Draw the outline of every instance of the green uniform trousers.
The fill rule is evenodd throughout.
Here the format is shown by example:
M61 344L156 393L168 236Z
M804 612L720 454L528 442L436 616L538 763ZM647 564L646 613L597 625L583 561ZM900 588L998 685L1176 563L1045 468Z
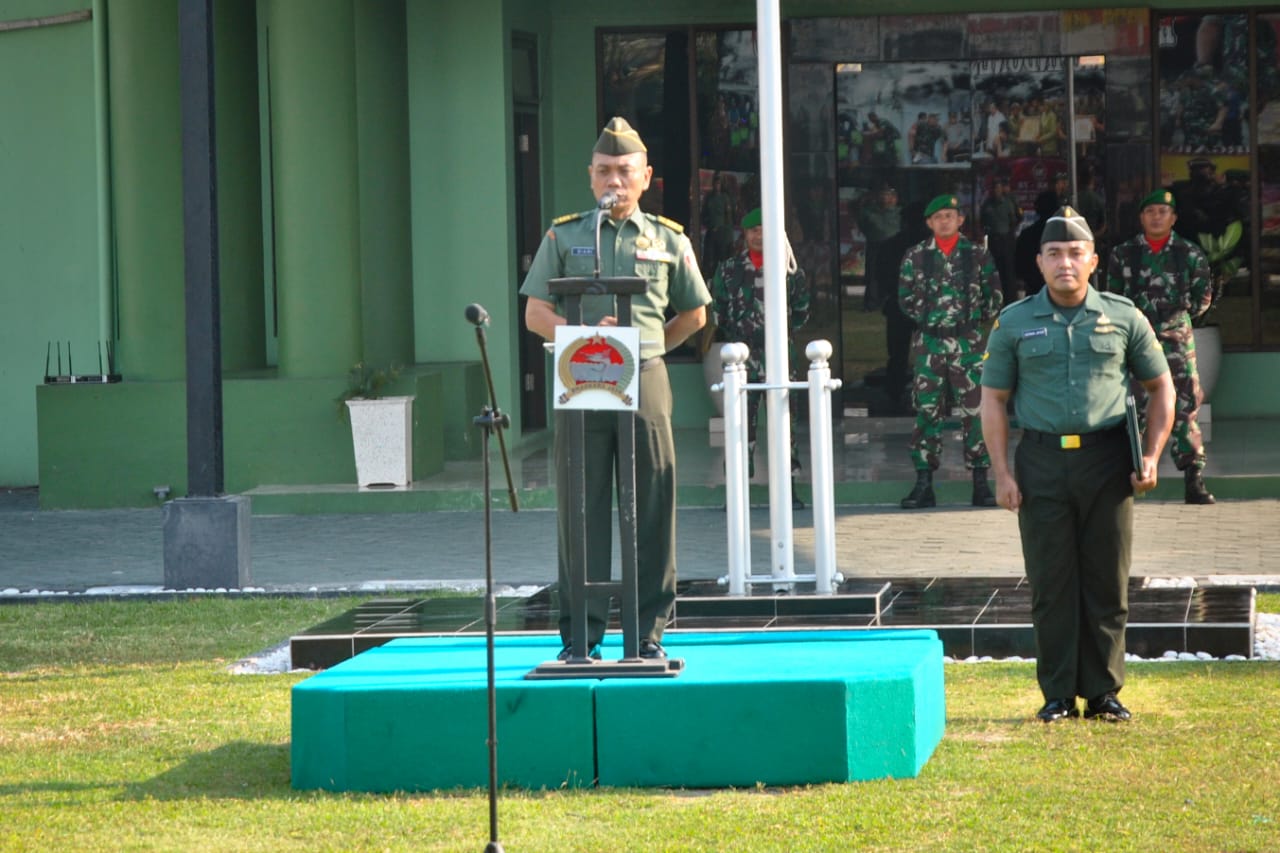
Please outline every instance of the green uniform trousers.
M1090 699L1121 688L1124 680L1125 630L1128 612L1128 589L1132 536L1133 498L1129 475L1132 470L1127 434L1122 428L1083 437L1086 445L1066 451L1046 437L1043 444L1025 434L1015 453L1016 478L1024 500L1018 514L1023 554L1032 596L1032 617L1037 653L1037 678L1045 699L1081 696Z
M675 529L676 521L676 475L674 441L671 422L672 396L665 362L658 358L645 361L641 367L638 406L635 419L637 567L637 599L639 638L660 642L676 595ZM616 412L584 412L584 448L587 561L587 581L607 582L612 576L613 499L619 443ZM566 605L572 589L569 562L570 514L568 480L569 439L568 412L556 414L555 449L559 543L559 630L566 646L571 642L571 609ZM609 596L593 593L588 598L588 647L593 647L601 641L607 627Z

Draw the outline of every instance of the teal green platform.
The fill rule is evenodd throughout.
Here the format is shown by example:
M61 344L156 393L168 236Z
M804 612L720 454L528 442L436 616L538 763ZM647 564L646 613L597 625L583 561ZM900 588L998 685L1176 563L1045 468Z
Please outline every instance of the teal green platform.
M499 636L496 648L499 783L531 789L588 786L731 787L853 781L917 776L941 739L946 724L941 642L932 630L667 634L668 653L685 660L685 669L676 678L530 681L523 676L559 651L559 639L546 636ZM488 780L485 650L483 637L403 639L368 651L295 685L292 694L292 783L295 788L379 792L484 787ZM620 657L620 646L605 644L605 659Z

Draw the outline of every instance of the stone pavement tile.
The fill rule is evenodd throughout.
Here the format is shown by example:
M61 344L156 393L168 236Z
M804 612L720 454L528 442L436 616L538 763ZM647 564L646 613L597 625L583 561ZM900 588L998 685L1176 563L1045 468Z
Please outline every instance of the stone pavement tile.
M251 584L269 589L360 588L367 584L478 583L485 573L483 514L474 510L412 514L253 516L251 532ZM92 587L161 584L164 575L161 509L45 512L25 505L0 508L0 589L82 590ZM1016 516L1002 510L954 506L911 512L892 506L840 506L836 515L837 568L847 577L956 576L1020 577L1023 573ZM1280 576L1280 500L1224 501L1209 507L1143 500L1137 503L1133 575L1141 577ZM556 578L556 516L554 510L525 510L518 513L495 511L492 517L495 582L515 586L550 583ZM682 579L713 579L726 575L726 515L719 507L680 509L677 542L678 569ZM768 509L760 506L752 510L752 574L768 574L771 550ZM813 571L812 512L796 512L793 534L796 573Z

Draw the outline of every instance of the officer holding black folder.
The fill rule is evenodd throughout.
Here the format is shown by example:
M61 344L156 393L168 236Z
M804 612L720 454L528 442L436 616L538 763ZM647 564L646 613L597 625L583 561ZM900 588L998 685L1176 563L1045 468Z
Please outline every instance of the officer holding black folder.
M1128 612L1127 596L1132 537L1133 497L1156 486L1158 460L1172 426L1174 393L1167 361L1150 325L1129 299L1096 290L1088 282L1098 263L1092 234L1082 215L1064 206L1048 219L1036 261L1047 282L1044 289L1003 309L990 334L984 358L981 411L983 432L990 446L998 505L1017 513L1025 565L1032 596L1032 618L1037 650L1037 677L1045 702L1036 717L1047 722L1080 716L1076 697L1086 699L1085 718L1120 721L1131 717L1116 695L1124 684L1124 634ZM1139 471L1132 462L1126 427L1125 399L1131 374L1148 393L1145 440ZM1010 428L1007 407L1010 398L1023 432L1011 469L1005 452Z

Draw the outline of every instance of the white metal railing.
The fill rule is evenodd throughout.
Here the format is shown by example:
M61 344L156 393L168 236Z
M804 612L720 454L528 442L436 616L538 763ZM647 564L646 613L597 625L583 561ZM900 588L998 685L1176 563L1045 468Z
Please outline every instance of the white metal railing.
M829 341L817 340L807 345L805 354L810 360L807 382L767 383L748 383L745 364L751 352L744 343L730 343L721 347L720 356L724 366L723 381L711 387L713 391L723 391L726 494L728 575L720 581L728 585L730 595L744 596L750 584L767 583L779 586L812 581L818 595L831 595L843 578L837 570L835 558L833 444L831 392L841 387L841 380L832 378L829 362L833 349ZM807 390L809 399L812 500L814 535L814 573L795 574L790 553L780 562L788 571L752 576L751 569L747 420L748 392L776 390Z

